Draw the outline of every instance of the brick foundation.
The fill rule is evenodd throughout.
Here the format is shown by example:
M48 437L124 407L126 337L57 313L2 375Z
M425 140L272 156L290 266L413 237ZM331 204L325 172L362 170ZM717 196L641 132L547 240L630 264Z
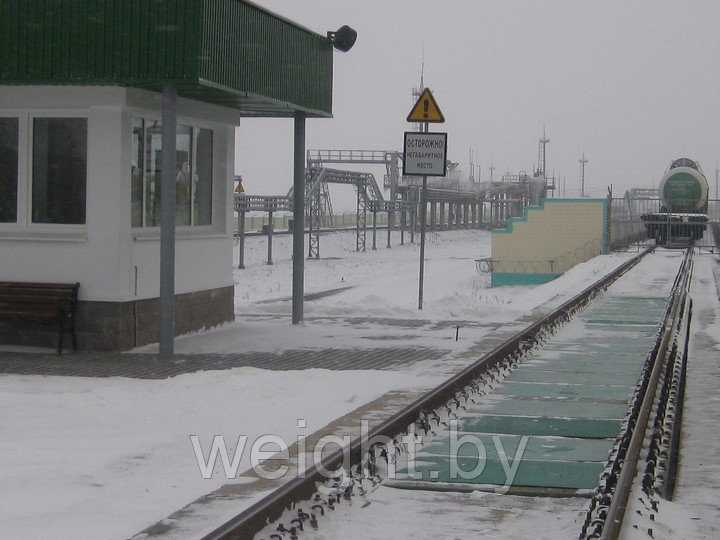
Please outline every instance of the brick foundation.
M127 302L78 301L76 324L79 351L120 351L159 341L159 297ZM175 318L175 334L179 335L212 327L234 320L234 288L230 286L221 288L176 295ZM57 325L53 322L47 324L30 320L1 318L0 323L0 344L48 347L57 348L58 334ZM72 350L71 338L66 333L64 350Z

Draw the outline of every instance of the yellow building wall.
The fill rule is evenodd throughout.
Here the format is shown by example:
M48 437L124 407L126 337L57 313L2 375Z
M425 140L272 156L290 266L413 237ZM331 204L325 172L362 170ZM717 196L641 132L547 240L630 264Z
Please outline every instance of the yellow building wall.
M543 199L541 206L527 208L524 217L509 220L507 229L492 231L492 255L493 285L541 283L553 279L575 265L604 252L606 244L607 201L603 199Z

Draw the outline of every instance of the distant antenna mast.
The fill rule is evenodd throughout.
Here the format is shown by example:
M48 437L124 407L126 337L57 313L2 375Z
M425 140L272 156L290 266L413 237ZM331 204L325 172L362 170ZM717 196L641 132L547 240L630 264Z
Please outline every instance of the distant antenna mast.
M416 103L422 94L425 88L424 79L424 64L425 44L423 43L422 55L421 72L420 86L416 88L413 88L412 93L413 99L413 103ZM414 131L419 132L423 131L423 123L414 123Z
M585 158L585 154L583 149L583 154L581 160L580 158L579 162L581 165L581 197L585 196L584 192L585 178L585 165L589 161Z
M469 177L471 182L475 182L475 169L473 161L473 149L469 147Z
M539 140L538 155L538 168L536 172L536 177L546 177L546 146L550 141L546 136L545 125L543 128L543 137Z

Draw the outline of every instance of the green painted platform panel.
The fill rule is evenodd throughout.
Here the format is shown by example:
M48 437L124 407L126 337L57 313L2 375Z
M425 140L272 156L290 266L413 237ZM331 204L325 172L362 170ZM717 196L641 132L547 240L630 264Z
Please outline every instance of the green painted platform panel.
M583 372L575 370L561 372L557 370L525 369L512 371L503 382L546 382L553 383L559 381L569 384L581 384L601 386L606 386L608 375L608 371L602 372ZM635 374L636 369L632 373L623 374L615 373L611 384L621 386L634 387L637 381Z
M450 449L454 445L454 454L458 459L464 458L477 460L479 455L484 452L484 457L490 460L499 458L499 453L503 453L512 461L516 455L523 439L522 436L505 434L499 435L466 432L458 432L455 444L448 438L430 443L423 447L417 456L417 461L426 461L433 457L449 457ZM520 455L522 459L556 461L606 461L612 446L612 439L592 439L561 437L537 436L526 437L526 443Z
M508 474L501 461L494 459L486 459L481 470L477 458L458 458L455 471L447 457L432 456L428 461L416 463L415 474L409 475L407 470L401 470L396 473L396 480L455 483L502 486L508 484L514 487L530 487L580 489L592 489L598 484L600 476L605 467L605 462L581 461L536 461L525 459L521 461L511 482Z
M618 434L621 423L621 419L557 418L553 417L505 416L488 414L464 417L458 421L458 429L465 432L474 432L521 435L547 435L567 437L602 438L613 438Z
M599 361L583 361L563 360L549 361L533 360L523 364L523 370L537 370L546 371L550 369L561 372L607 374L632 375L638 380L642 368L634 364L620 364L616 363L612 364Z
M627 401L632 394L633 388L622 386L607 386L575 384L512 382L506 381L492 392L499 395L546 398L566 398L612 400L618 400Z
M601 418L620 419L624 417L628 406L626 401L607 402L567 400L515 399L509 399L501 401L485 402L484 404L471 407L463 416L468 416L473 413L520 416L541 416L565 418Z

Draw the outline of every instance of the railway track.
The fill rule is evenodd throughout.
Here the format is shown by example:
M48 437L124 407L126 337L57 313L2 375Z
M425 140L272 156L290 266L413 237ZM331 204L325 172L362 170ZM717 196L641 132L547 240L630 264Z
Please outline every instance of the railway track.
M358 496L363 499L364 492L380 482L394 458L387 455L403 452L397 441L401 434L439 431L441 421L444 425L496 385L504 374L511 372L526 359L530 352L547 341L553 333L589 305L595 297L653 250L649 248L524 330L513 336L495 349L395 415L371 429L366 439L356 438L344 449L324 454L321 461L207 535L204 539L252 538L262 530L262 538L297 538L304 526L315 528L320 515L344 498ZM671 421L677 414L676 407L682 369L675 365L680 349L677 338L681 328L686 328L690 304L686 297L692 265L691 257L686 256L676 280L651 352L642 366L642 375L632 394L629 407L602 473L600 484L591 489L581 489L571 481L568 485L556 487L539 485L529 489L525 487L512 491L523 494L590 497L590 504L580 538L616 538L638 467L643 468L644 485L651 491L667 491L672 473L671 447L678 438ZM670 439L657 441L658 454L664 451L662 463L652 457L639 456L639 445L646 435L648 422L656 427L661 421L662 433L669 430ZM455 489L482 489L488 486L469 485L454 485ZM367 446L367 440L386 440L385 446L378 444ZM282 517L289 525L267 526ZM668 398L665 405L659 405L655 395ZM342 465L349 455L351 475ZM336 471L337 477L328 481L326 471ZM660 482L652 475L656 472L663 472ZM440 481L437 489L452 489ZM385 459L385 467L379 458L381 454ZM669 441L669 450L663 450Z
M652 522L659 497L668 500L672 499L677 471L680 431L687 359L687 350L692 312L692 301L688 296L693 266L692 251L690 247L679 269L654 347L645 362L637 391L633 396L626 420L617 440L601 482L593 497L579 539L592 539L613 540L619 537L633 488ZM652 528L648 528L647 533L652 538Z

